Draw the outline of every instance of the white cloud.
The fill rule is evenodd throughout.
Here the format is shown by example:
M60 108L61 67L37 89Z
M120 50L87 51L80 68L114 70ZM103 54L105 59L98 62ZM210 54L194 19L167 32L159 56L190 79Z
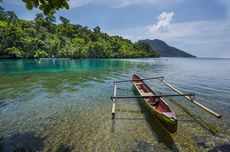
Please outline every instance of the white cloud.
M210 38L214 36L219 36L228 34L225 32L230 32L230 22L228 21L193 21L191 22L187 22L177 23L171 24L168 28L168 30L163 32L158 30L153 30L149 29L148 31L148 25L147 27L143 27L153 36L150 37L156 36L166 40L169 39L190 37L207 36Z
M168 31L169 26L170 28L171 21L172 23L174 13L172 12L165 12L161 13L158 17L158 19L157 23L150 26L149 25L149 30L153 32L156 31L160 31L165 32L163 31Z
M169 13L163 12L158 18L158 22L152 25L148 25L140 27L131 28L123 29L116 29L109 32L111 34L120 35L133 41L136 41L142 39L162 39L170 44L195 55L199 57L230 57L230 50L229 46L230 42L230 20L208 21L192 21L188 22L172 23L173 13Z

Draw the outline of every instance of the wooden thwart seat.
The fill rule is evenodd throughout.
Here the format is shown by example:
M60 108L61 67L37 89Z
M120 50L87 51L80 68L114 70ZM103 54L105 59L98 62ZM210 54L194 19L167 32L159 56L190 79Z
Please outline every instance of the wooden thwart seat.
M146 93L144 91L142 95L145 96L153 96L153 93Z
M141 83L134 83L137 85L142 85L144 83L139 82Z

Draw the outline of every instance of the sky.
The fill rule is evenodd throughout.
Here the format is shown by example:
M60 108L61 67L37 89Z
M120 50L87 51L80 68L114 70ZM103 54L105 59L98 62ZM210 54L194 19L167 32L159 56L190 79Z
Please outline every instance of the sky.
M71 23L78 24L92 28L96 26L100 26L102 31L112 35L119 35L125 38L127 38L135 42L141 39L160 39L173 46L199 57L224 58L230 58L230 0L69 0L70 8L69 10L59 10L55 15L56 17L63 16L69 19ZM7 10L15 11L15 12L20 18L28 20L33 20L36 14L40 12L37 8L31 11L26 9L24 3L20 0L3 0L1 6Z

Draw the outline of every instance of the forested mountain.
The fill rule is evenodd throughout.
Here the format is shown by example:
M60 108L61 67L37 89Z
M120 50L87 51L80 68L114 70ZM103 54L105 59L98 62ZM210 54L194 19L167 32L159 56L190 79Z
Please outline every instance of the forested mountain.
M164 41L156 39L152 40L147 39L145 40L139 40L138 43L148 43L152 48L153 49L160 54L161 57L196 57L186 52L181 50L174 47L172 47L165 43Z
M60 17L61 23L59 24L56 23L56 19L53 15L47 16L42 15L44 14L37 14L34 20L30 21L19 19L15 13L11 11L7 11L0 7L0 58L31 58L50 57L54 56L56 57L85 58L90 57L97 58L104 57L108 58L137 57L156 57L159 55L146 43L133 43L129 40L123 38L119 36L110 36L107 34L100 31L102 30L98 26L91 30L87 27L82 26L78 24L71 24L69 20L61 16Z

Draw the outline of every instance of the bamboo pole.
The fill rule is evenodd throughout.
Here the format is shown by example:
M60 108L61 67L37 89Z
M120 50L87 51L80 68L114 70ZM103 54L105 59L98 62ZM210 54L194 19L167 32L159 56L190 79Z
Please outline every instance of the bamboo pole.
M112 105L112 110L111 115L112 113L112 118L116 117L115 116L115 105L116 107L115 102L113 102Z
M195 100L190 100L192 99L188 96L184 96L185 98L201 108L205 110L211 114L217 117L218 118L222 117L221 116L221 115L215 112L204 105ZM180 94L184 94L183 93L167 82L162 79L158 79L170 88L176 92Z
M146 78L142 79L138 79L138 82L140 80L144 80L157 79L163 79L165 77L161 76L160 76L158 77ZM122 80L120 81L114 81L114 83L120 83L125 82L136 81L134 80Z
M116 83L114 83L114 95L113 93L114 97L116 97L116 89L117 91L116 87ZM115 103L115 99L113 100Z
M115 115L116 105L115 101L117 100L114 98L112 99L111 97L112 101L113 101L111 115L112 113L112 119L114 119ZM116 89L117 91L116 87L116 83L114 83L113 94L114 97L116 97Z

